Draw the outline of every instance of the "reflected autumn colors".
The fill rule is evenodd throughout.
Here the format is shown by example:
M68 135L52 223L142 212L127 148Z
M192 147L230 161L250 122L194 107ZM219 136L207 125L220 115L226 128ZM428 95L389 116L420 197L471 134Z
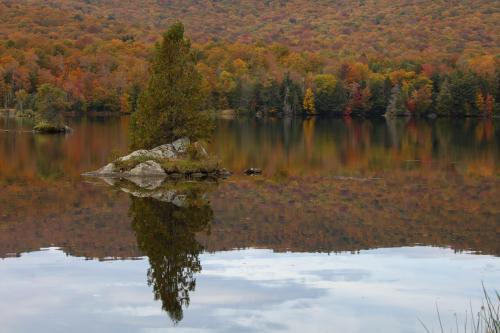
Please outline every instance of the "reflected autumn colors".
M300 118L266 119L243 118L230 120L218 119L216 132L211 144L211 150L219 155L225 166L237 173L250 166L263 167L267 176L282 175L366 174L418 168L430 174L437 168L454 168L461 173L488 176L498 176L500 160L500 121L496 119L437 119L433 120L397 119L331 119L313 118L304 120ZM57 136L35 135L27 131L31 126L29 121L0 117L0 181L13 178L34 179L78 178L81 173L101 166L112 157L127 151L128 117L68 119L68 122L74 130L72 134Z
M499 255L500 247L497 238L500 216L498 201L500 194L500 133L498 121L470 119L457 120L439 119L430 121L339 119L290 119L252 119L218 120L217 129L211 148L235 174L207 194L214 214L210 237L204 234L196 235L208 251L250 247L269 248L280 251L334 252L422 244ZM40 136L24 132L0 132L0 182L2 186L0 197L0 255L4 257L49 246L60 246L73 255L103 259L141 256L145 250L137 246L127 211L130 204L128 195L105 184L80 177L80 173L103 166L114 151L125 152L127 147L126 132L128 118L73 119L70 124L75 130L70 135L54 136ZM242 170L250 166L264 168L264 177L243 177ZM22 122L2 119L2 127L19 130L25 126Z
M62 179L79 179L81 173L96 167L109 159L111 155L127 152L128 138L128 117L96 118L72 118L68 122L75 131L66 135L52 135L34 134L30 131L33 125L30 120L0 117L0 183L10 180L23 181L48 181Z
M498 120L484 119L448 119L420 120L400 118L396 119L330 119L312 118L304 120L297 118L286 119L244 119L229 121L219 121L213 147L224 160L225 164L239 171L250 165L263 167L267 175L282 174L292 175L357 174L380 174L396 170L421 169L430 174L438 168L455 168L461 173L488 176L498 175L500 162L500 132Z
M202 268L200 253L249 248L271 249L276 252L356 252L367 249L403 247L421 245L450 248L454 250L500 256L498 233L500 225L500 128L498 120L464 119L460 120L352 119L218 119L216 132L210 148L235 175L216 184L190 182L170 183L151 192L120 182L111 186L102 181L80 177L80 173L103 166L113 155L126 153L128 117L70 119L70 126L75 130L69 135L46 136L29 133L29 121L0 117L0 257L5 258L55 245L71 256L109 260L146 257L149 262L147 280L154 294L174 323L181 321ZM263 176L249 177L242 174L247 167L261 167L264 171Z
M195 275L202 270L199 256L203 249L202 245L196 240L196 234L207 230L213 216L212 210L208 202L204 197L203 185L193 184L175 195L180 197L181 202L165 202L151 198L142 198L131 196L131 204L129 212L132 220L132 227L137 238L137 243L140 250L148 258L150 266L147 274L148 278L148 284L153 287L155 299L162 301L162 307L174 322L180 322L183 317L183 307L188 307L190 300L189 293L195 290L196 282Z
M215 215L212 239L206 246L211 250L257 246L280 250L339 251L386 246L399 246L419 243L498 254L499 250L495 237L499 213L496 203L499 195L500 133L498 121L470 119L456 120L442 119L423 121L399 119L388 121L384 119L290 119L252 119L218 120L217 129L211 148L235 174L209 195ZM2 187L0 198L2 238L2 256L53 245L63 246L73 254L91 257L133 257L141 254L131 240L125 211L129 204L127 196L80 177L81 173L101 166L114 154L126 151L128 118L71 119L70 125L75 129L70 135L44 136L22 131L30 126L24 121L1 118L1 125L10 132L0 132L0 180ZM264 168L264 177L249 178L241 175L242 170L251 166ZM228 236L217 238L217 226L222 230L232 229ZM117 229L121 230L119 239L105 236Z

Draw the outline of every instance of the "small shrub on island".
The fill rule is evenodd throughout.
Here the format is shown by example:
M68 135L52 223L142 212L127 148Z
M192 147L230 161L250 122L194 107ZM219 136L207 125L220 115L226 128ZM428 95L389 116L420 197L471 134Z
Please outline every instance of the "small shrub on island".
M66 93L62 90L49 84L43 84L38 88L35 103L35 122L34 131L44 133L59 133L66 132L70 130L64 123L63 114L64 110L68 107L67 97Z

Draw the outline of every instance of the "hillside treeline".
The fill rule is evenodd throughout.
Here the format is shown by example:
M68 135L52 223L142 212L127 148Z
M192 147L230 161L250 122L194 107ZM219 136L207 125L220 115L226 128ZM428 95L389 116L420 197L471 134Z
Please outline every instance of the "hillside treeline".
M16 108L21 111L32 108L38 88L46 83L60 89L66 93L68 109L78 112L134 112L148 75L147 64L155 42L171 21L182 18L193 41L198 70L202 74L206 109L232 109L252 113L308 113L332 115L429 115L478 116L494 114L499 108L500 94L500 62L498 54L499 37L495 23L500 11L495 1L462 1L451 4L443 1L396 2L376 1L319 1L313 6L306 6L306 1L254 1L258 12L254 13L246 2L210 1L188 1L184 7L177 1L144 1L140 9L130 1L122 1L119 6L113 1L88 0L84 1L65 0L61 1L3 1L0 5L0 104L3 108ZM229 26L226 22L237 16L242 24ZM205 5L207 13L204 20L198 20ZM256 15L254 21L248 22L248 15ZM216 18L219 29L214 28Z

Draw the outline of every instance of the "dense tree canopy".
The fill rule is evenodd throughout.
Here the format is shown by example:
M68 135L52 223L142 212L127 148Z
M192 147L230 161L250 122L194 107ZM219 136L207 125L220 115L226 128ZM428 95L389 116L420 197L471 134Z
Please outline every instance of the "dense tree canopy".
M62 113L68 105L66 93L62 90L49 84L43 84L38 88L35 101L35 118L36 124L35 129L47 131L57 131L64 127Z
M176 18L185 22L188 35L193 38L193 54L197 62L196 67L201 76L201 90L207 97L202 106L215 109L233 108L250 112L270 112L303 113L303 98L307 88L312 88L319 114L351 115L385 114L391 101L398 101L397 113L423 116L432 113L451 115L490 115L500 108L500 72L498 23L500 14L497 1L395 1L353 0L315 1L314 6L303 0L238 1L180 0L169 1L143 0L140 7L133 0L81 1L72 0L20 1L7 0L0 3L0 104L7 108L32 109L36 88L47 83L64 90L74 111L89 112L117 111L136 112L138 105L138 97L148 82L148 59L156 52L153 46L161 32ZM459 101L458 111L437 112L440 91L444 82L458 90L467 88L468 97ZM337 85L326 88L321 84L327 74ZM459 84L457 76L468 82ZM17 93L21 90L27 92L29 96Z
M211 121L203 110L203 96L201 88L201 77L195 66L195 60L191 48L190 41L184 37L184 26L180 23L175 23L163 36L163 41L156 45L150 70L150 76L148 84L139 98L137 110L132 116L131 129L131 143L134 148L149 148L172 141L181 137L187 136L193 139L203 139L207 138L212 127Z

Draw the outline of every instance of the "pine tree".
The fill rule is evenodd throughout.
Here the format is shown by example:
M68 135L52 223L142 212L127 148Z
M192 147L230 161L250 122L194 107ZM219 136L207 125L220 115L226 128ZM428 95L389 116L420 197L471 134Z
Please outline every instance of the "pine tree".
M448 80L446 80L441 86L440 91L437 97L436 104L436 110L439 115L449 115L453 109L454 107L454 99L451 91L450 84Z
M67 94L62 90L49 84L43 84L38 88L35 103L35 130L44 131L58 131L64 129L63 118L63 111L68 107Z
M281 95L283 98L283 103L282 107L283 113L288 115L291 114L297 114L302 110L302 106L300 102L302 99L300 86L291 79L289 74L287 73L281 85Z
M201 77L195 68L196 64L190 41L184 37L184 26L180 23L176 23L164 34L162 42L156 45L150 71L150 77L146 88L140 95L136 112L132 115L131 126L131 145L132 149L145 148L150 148L173 141L181 137L187 136L193 140L204 139L208 138L213 127L213 122L203 110L203 95L201 91Z

